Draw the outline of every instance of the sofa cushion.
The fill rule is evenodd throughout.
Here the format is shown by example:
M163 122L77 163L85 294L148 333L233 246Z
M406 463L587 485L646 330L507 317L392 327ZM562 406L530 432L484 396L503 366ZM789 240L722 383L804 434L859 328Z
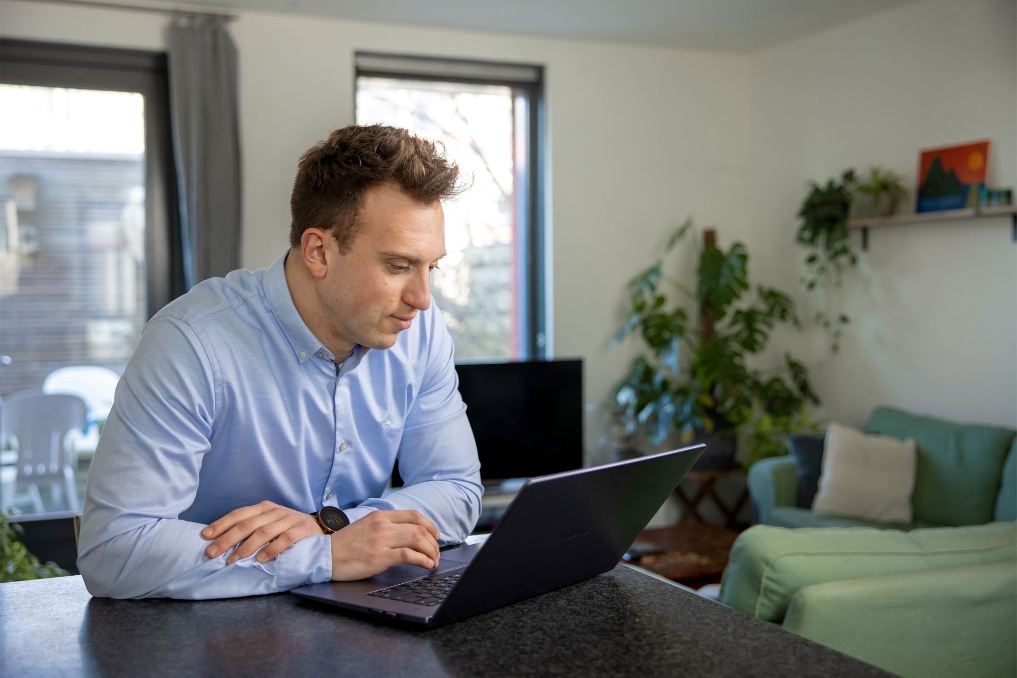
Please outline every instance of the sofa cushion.
M782 527L793 528L848 527L870 527L882 529L891 529L903 531L908 531L919 528L942 527L926 523L881 523L837 516L817 514L808 509L804 509L796 507L776 507L771 510L769 520L766 524Z
M817 490L822 469L822 464L825 440L825 436L820 434L793 434L786 437L786 443L795 468L799 489L797 506L801 508L810 509Z
M997 497L994 518L998 521L1010 521L1017 520L1017 438L1015 438L1004 465L1000 489Z
M929 417L919 416L891 408L881 407L873 411L865 427L866 432L895 437L901 440L913 438L917 445L917 473L913 498L914 520L941 525L959 526L984 524L992 520L1001 480L1003 463L1015 436L1014 430L987 426L957 424Z
M880 575L921 571L1010 560L1017 561L1017 523L991 523L972 527L920 529L907 532L867 528L819 529L787 529L761 525L750 528L739 536L732 548L728 566L723 575L720 601L726 605L766 621L781 622L791 599L800 588L823 582L848 580Z
M916 450L913 438L901 441L889 436L867 435L853 428L832 422L828 426L819 487L811 509L816 513L884 523L910 524L912 520L911 496L914 488L916 457Z

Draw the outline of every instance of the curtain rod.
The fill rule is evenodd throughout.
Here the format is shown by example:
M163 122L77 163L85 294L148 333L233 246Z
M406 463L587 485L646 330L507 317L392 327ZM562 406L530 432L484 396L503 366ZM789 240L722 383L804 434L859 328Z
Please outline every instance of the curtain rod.
M238 19L239 15L199 9L191 7L185 9L167 6L159 6L126 2L105 2L101 0L43 0L44 2L102 8L176 15L193 16L211 16L218 17L226 21L234 21Z

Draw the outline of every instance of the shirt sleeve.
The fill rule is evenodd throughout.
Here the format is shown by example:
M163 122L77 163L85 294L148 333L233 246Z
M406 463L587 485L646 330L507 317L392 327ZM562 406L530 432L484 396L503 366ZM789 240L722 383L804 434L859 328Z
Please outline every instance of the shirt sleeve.
M215 371L195 333L185 322L164 316L149 322L117 388L113 410L106 422L90 469L79 542L78 568L92 596L122 598L163 597L198 599L233 597L272 593L331 579L331 541L326 535L302 539L269 563L260 563L252 556L227 567L226 560L233 549L211 560L203 554L210 542L199 535L205 525L178 519L195 499L203 456L210 450L217 405Z
M458 391L458 378L454 365L454 345L446 327L432 300L433 322L429 335L427 364L421 387L407 416L397 456L404 487L381 498L372 498L347 512L354 521L374 509L400 510L417 509L434 522L440 534L439 544L462 542L469 535L479 519L483 489L480 480L480 466L475 439L466 414L466 408Z

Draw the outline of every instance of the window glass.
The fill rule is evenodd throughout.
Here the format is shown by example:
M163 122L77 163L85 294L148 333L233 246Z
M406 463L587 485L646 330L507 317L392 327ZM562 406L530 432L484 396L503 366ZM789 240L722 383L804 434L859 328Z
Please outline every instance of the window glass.
M456 359L527 358L533 330L529 321L531 292L530 259L526 245L528 228L529 152L528 97L512 86L409 78L361 76L357 78L356 117L358 124L381 123L405 128L420 136L441 143L471 183L469 190L444 205L447 255L433 275L432 292L456 343Z

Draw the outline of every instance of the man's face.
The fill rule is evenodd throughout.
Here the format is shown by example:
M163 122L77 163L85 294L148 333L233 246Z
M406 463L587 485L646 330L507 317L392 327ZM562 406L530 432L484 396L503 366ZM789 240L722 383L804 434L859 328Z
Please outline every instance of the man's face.
M408 328L418 312L430 308L430 272L445 253L443 212L440 202L425 206L411 198L395 185L383 184L367 190L358 218L362 226L348 253L340 254L336 240L329 235L326 246L329 266L322 284L318 286L319 299L326 314L325 322L335 346L348 351L358 344L368 348L387 349L394 345L399 332Z

